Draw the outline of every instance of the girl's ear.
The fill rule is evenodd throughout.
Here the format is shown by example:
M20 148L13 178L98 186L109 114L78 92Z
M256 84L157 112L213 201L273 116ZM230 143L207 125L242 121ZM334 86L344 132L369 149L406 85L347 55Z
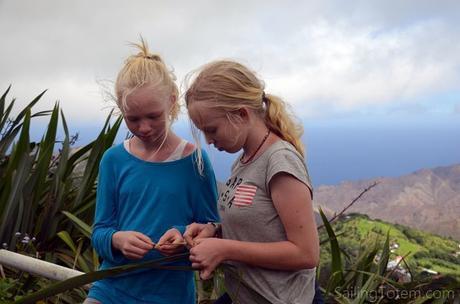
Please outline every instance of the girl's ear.
M233 120L232 121L239 123L248 123L250 118L249 113L249 112L245 107L238 109L227 113L228 117L229 117Z
M242 120L247 121L249 117L249 113L247 109L244 107L241 108L235 111L235 115L236 114L240 117L241 117Z
M170 99L171 106L174 105L175 101L176 103L177 97L175 95L171 94Z

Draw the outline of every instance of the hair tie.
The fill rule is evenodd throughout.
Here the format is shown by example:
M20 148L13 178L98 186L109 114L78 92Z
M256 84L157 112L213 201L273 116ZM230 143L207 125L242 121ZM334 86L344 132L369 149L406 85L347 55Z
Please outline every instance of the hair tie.
M264 91L262 93L262 101L263 103L267 103L268 100Z
M148 54L146 55L144 54L140 56L144 57L142 58L149 59L155 61L161 61L161 59L158 55L154 54Z

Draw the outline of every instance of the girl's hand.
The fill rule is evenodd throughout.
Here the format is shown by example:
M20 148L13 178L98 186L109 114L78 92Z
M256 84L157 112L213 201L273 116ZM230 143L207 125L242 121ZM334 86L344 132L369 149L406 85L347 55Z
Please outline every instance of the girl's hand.
M221 262L225 260L225 256L224 254L226 251L225 246L225 240L214 238L204 238L195 240L195 245L190 251L190 259L193 268L200 269L200 278L204 280L211 278L213 273L215 269Z
M174 228L170 229L163 235L155 246L155 248L163 254L168 256L171 255L184 251L185 247L185 242L179 230L178 230Z
M205 224L193 223L189 225L188 225L184 234L184 238L189 248L195 246L195 240L203 238L207 238L214 237L216 233L216 231L215 227L211 224Z
M139 232L135 231L118 231L112 235L112 246L116 249L122 252L125 257L129 259L140 259L144 257L146 253L154 247L153 243L149 237Z

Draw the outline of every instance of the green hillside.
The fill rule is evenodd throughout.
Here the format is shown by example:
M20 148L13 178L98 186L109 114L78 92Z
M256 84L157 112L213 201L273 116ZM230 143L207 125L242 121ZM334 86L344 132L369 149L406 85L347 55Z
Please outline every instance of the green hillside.
M390 234L390 246L392 254L390 260L398 256L403 256L413 274L417 275L428 269L444 275L450 275L460 279L460 243L452 239L445 238L400 225L392 224L378 220L373 220L365 215L357 214L350 214L342 218L333 224L334 229L339 243L344 253L355 257L365 247L376 241L384 241L388 230ZM321 249L321 264L326 265L330 260L330 248L327 242L322 244ZM321 231L321 240L328 240L325 231Z

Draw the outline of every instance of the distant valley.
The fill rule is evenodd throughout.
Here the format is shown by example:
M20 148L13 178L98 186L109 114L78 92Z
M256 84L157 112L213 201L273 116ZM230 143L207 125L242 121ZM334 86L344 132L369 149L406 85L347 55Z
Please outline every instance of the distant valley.
M348 211L366 214L372 218L381 219L392 223L404 225L444 236L449 236L460 241L460 164L443 167L439 167L432 169L422 169L407 175L396 178L377 178L366 180L346 182L333 186L320 186L315 189L314 203L316 207L321 206L329 212L339 212L346 206L366 188L377 180L379 184L363 195Z
M393 224L380 220L371 220L368 216L355 213L350 214L342 217L334 222L333 226L340 248L352 256L357 257L366 248L372 247L376 242L382 245L389 232L389 244L391 252L390 259L394 262L397 256L404 256L414 276L420 274L427 270L431 271L431 275L436 274L450 275L460 279L460 246L459 242L398 224ZM330 264L331 258L331 251L326 231L320 229L320 238L323 242L321 248L321 265L326 266ZM326 277L322 276L322 280L328 281L327 272Z

